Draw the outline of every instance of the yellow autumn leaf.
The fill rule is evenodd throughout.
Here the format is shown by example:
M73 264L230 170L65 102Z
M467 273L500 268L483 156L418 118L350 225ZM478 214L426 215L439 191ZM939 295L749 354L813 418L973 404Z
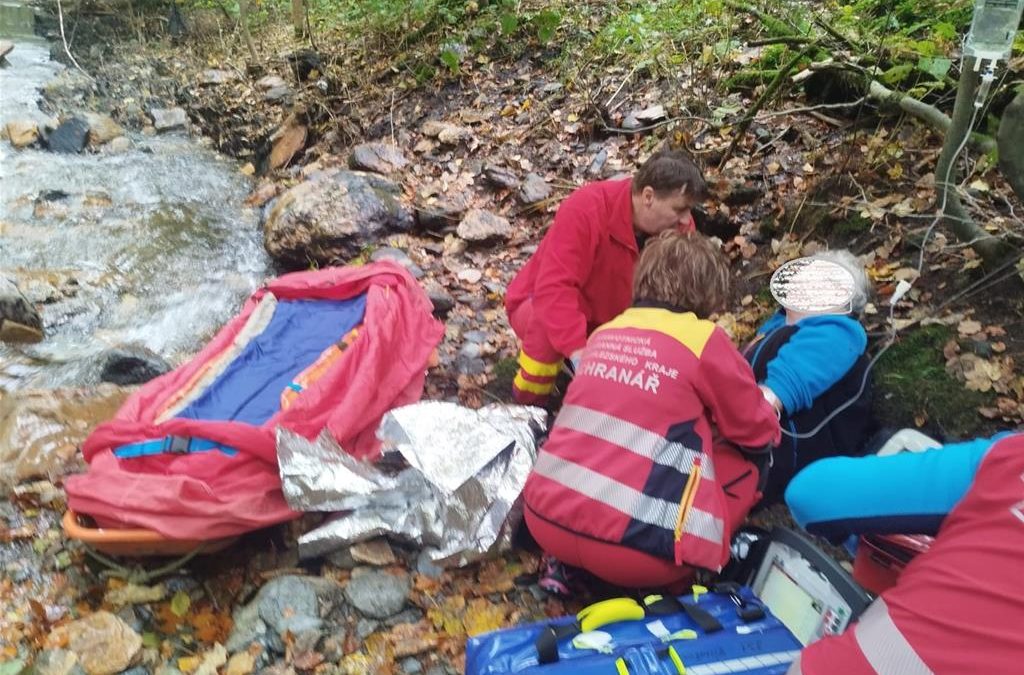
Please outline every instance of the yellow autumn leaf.
M494 603L482 598L472 600L466 611L463 620L467 635L472 636L496 630L504 626L507 618L508 608L500 603Z
M198 669L201 662L200 656L190 656L188 657L182 657L177 660L177 666L180 671L184 673L191 673Z

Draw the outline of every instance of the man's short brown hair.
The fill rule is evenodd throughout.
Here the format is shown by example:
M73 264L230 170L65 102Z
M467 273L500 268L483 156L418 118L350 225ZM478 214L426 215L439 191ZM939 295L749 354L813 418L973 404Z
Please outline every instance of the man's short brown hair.
M701 170L685 152L673 150L661 150L650 157L640 168L634 176L632 187L633 192L638 193L649 185L660 199L680 191L699 203L707 197L707 188Z
M633 290L633 302L649 302L669 305L681 311L690 311L703 318L724 309L729 295L730 283L728 263L718 247L709 239L697 233L672 230L663 233L649 241L642 252L634 273Z

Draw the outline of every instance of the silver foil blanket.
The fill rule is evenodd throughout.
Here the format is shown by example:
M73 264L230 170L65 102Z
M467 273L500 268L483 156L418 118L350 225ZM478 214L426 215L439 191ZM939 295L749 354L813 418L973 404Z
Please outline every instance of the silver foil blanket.
M302 558L318 557L360 541L384 535L424 548L435 565L459 567L494 551L507 549L521 517L519 497L536 457L537 436L544 428L546 413L540 408L494 404L476 411L448 402L428 401L397 408L384 416L376 434L383 444L383 460L379 465L357 459L342 450L326 431L313 442L279 427L277 434L277 449L284 496L293 510L337 513L329 522L299 538L299 553ZM397 472L385 470L397 453L406 467Z

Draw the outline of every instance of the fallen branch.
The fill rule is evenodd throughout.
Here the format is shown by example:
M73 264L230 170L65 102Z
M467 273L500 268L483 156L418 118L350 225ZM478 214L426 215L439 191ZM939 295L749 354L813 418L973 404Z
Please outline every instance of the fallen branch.
M779 68L777 75L757 100L746 113L738 124L733 138L730 144L719 163L719 171L723 168L744 136L754 118L758 113L776 94L786 79L790 71L813 50L817 48L818 42L809 44Z
M65 32L63 13L61 0L57 0L57 4L59 24L60 33L62 40L64 50L71 63L82 73L91 80L94 80L90 74L83 69L72 54L69 47L66 37Z
M951 119L937 108L914 98L906 94L890 89L877 80L870 80L867 96L874 100L896 106L909 115L925 123L934 129L944 134L948 133L951 126ZM972 132L968 143L974 149L987 154L996 149L996 143L994 139L985 135Z
M789 35L785 35L750 41L746 42L749 47L755 47L782 44L793 46L797 46L809 43L815 39L811 36Z

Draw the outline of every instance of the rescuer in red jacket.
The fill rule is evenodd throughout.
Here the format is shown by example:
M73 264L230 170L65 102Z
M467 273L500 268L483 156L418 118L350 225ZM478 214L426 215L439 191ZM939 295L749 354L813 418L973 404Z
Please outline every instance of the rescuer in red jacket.
M633 271L643 240L668 229L694 230L691 209L705 199L706 187L700 170L684 153L663 150L647 160L632 179L601 181L577 189L560 205L553 222L537 250L509 286L505 303L511 326L520 340L519 370L513 385L513 394L519 403L543 405L551 392L563 359L577 360L591 330L617 316L629 306Z
M530 531L547 555L541 586L559 594L569 590L562 568L551 559L585 569L610 583L635 588L673 586L691 577L695 566L719 571L728 558L731 535L758 498L759 470L731 445L766 452L781 439L776 412L760 391L750 367L722 329L703 318L725 306L729 284L728 266L716 245L697 233L665 232L647 244L636 268L632 307L592 333L550 434L543 446L524 488L525 520Z

